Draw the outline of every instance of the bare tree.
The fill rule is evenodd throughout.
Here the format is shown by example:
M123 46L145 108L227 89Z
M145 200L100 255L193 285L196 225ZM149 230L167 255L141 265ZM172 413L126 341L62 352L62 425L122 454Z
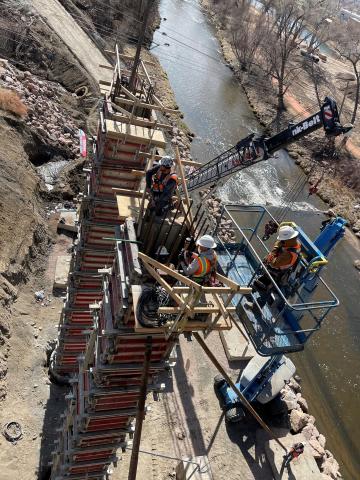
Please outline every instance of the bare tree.
M264 21L266 18L263 12L259 12L254 15L252 0L243 0L238 3L238 8L234 10L232 16L228 29L230 33L230 39L232 47L242 70L250 72L252 66L257 62L258 51L264 34Z
M278 103L278 112L285 110L284 96L303 65L296 54L301 45L306 46L310 43L310 48L314 49L330 37L328 32L330 21L326 21L327 15L331 15L335 0L264 0L255 8L252 0L211 0L220 18L223 26L227 31L234 51L242 70L250 71L254 65L258 66L264 74L273 80L277 87Z
M340 26L336 38L336 43L335 48L342 58L343 58L350 62L356 79L355 82L355 95L353 111L352 112L351 123L354 124L356 120L360 95L360 40L359 27L354 23L347 23Z
M313 34L311 32L313 25L311 18L323 18L328 10L330 0L310 0L306 1L286 0L276 0L271 8L267 11L268 25L265 30L265 34L262 38L262 59L264 71L268 73L276 81L278 93L278 108L279 112L285 109L284 98L287 91L302 65L300 62L295 63L295 54L302 44L307 42ZM316 33L320 35L325 26L323 22L316 23Z
M219 20L223 27L226 27L235 9L239 8L238 4L243 2L240 0L211 0L213 9L216 13Z

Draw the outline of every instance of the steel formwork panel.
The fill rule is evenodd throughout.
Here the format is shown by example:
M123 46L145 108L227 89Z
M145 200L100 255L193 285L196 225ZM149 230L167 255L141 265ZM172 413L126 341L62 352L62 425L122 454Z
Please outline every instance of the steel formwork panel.
M115 252L116 241L120 226L124 223L121 232L136 241L134 229L119 213L113 188L138 189L142 179L147 157L139 152L150 153L150 143L165 145L162 133L142 127L122 126L120 122L109 121L105 118L99 124L95 156L90 162L91 172L87 180L88 196L84 198L80 211L80 225L77 244L72 257L66 303L62 313L56 357L58 373L75 373L71 392L55 459L51 480L104 480L109 464L116 459L116 450L125 444L127 434L133 431L132 423L139 399L145 349L148 335L135 334L130 285L135 275L141 275L141 269L134 259L133 247L123 243L122 252ZM149 375L149 383L153 385L155 375L164 370L170 344L162 334L153 336ZM103 281L97 270L112 266L112 279L105 273ZM90 305L99 302L101 307L94 314L90 309ZM126 131L130 131L132 139L129 143ZM123 261L121 267L117 262L121 257Z

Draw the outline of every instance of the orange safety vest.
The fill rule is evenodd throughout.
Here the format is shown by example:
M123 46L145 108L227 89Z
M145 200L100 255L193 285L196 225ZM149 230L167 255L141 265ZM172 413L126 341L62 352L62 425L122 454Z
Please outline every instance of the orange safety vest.
M300 253L301 251L301 244L298 242L297 244L291 247L289 247L283 246L282 248L287 251L290 255L290 259L289 263L278 267L275 267L280 270L286 270L293 267L297 261Z
M210 261L208 258L201 255L197 255L196 257L199 266L197 270L192 276L192 277L195 281L197 280L201 280L208 275L213 271L216 269L217 256L216 255L214 251L214 254L213 261Z
M163 178L159 169L153 177L152 182L152 191L156 193L161 193L163 192L166 185L170 179L176 180L175 181L177 185L178 182L178 178L176 174L177 173L170 173Z

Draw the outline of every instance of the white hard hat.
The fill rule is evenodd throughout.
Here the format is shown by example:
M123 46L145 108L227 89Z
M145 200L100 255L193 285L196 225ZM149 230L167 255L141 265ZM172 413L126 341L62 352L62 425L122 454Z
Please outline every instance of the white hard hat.
M196 241L196 244L205 248L214 248L217 246L212 236L208 235L205 235L201 237Z
M287 225L283 226L281 226L278 231L278 235L277 240L283 241L291 239L296 237L297 235L298 237L299 232L292 227Z
M160 165L167 168L171 168L173 166L174 162L173 158L170 156L165 156L161 158Z

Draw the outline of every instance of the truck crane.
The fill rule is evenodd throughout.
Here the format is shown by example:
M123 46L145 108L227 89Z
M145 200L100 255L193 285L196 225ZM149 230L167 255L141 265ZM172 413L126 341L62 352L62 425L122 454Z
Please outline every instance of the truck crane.
M194 171L186 177L187 189L189 192L208 185L220 186L220 182L222 182L229 176L248 167L270 158L273 153L282 148L323 127L327 136L336 136L347 133L353 128L350 124L342 126L340 120L336 102L331 97L326 97L319 111L296 124L290 123L288 127L282 131L268 138L262 136L258 137L253 133L238 142L237 144Z
M327 314L340 303L338 299L320 276L321 269L328 263L327 257L344 234L346 221L340 217L328 222L314 241L309 238L300 226L290 223L299 233L299 239L302 245L301 259L287 277L286 284L277 284L261 259L269 252L263 238L258 231L270 223L278 228L278 222L264 206L225 205L221 215L229 219L236 228L236 242L226 244L218 237L218 265L223 274L244 285L252 287L259 273L267 274L272 284L272 296L263 307L258 304L260 294L253 290L252 303L257 307L251 311L244 306L247 302L244 296L238 295L231 300L236 309L236 317L242 324L256 352L241 375L236 385L242 395L241 399L221 375L214 378L214 385L220 397L226 420L230 422L239 422L244 416L243 404L249 402L265 404L276 398L285 384L296 373L295 365L284 353L301 351L308 340L320 327ZM209 185L218 187L228 176L269 158L275 151L323 127L327 136L335 136L348 133L353 125L341 125L336 103L331 97L326 97L320 111L268 138L250 135L225 152L199 168L186 177L188 192ZM241 215L245 215L244 226L239 226ZM249 226L253 219L254 226Z

